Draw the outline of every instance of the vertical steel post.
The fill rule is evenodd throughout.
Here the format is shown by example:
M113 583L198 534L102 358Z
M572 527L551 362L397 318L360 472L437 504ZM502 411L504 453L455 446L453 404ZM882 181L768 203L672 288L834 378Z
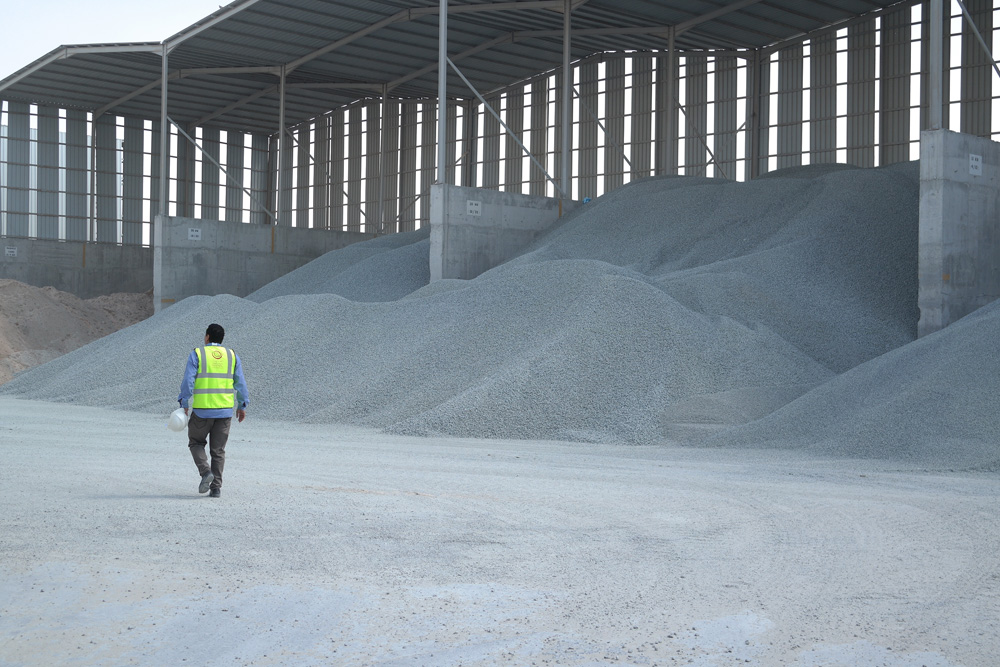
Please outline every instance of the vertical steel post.
M385 233L386 223L387 199L388 199L386 174L388 157L386 147L388 134L386 118L389 110L388 95L388 85L384 84L382 88L382 105L380 121L380 146L379 205L377 213L377 234Z
M279 129L277 151L277 162L276 201L274 221L277 226L282 220L282 209L284 205L284 181L285 175L284 170L285 154L287 150L287 139L285 135L286 113L285 105L286 97L286 67L282 65L279 77Z
M438 81L438 99L437 112L438 116L437 147L437 172L436 183L444 184L446 176L447 107L447 77L448 65L447 61L448 33L447 24L448 0L440 0L439 25L439 58Z
M560 181L565 198L572 199L571 178L572 101L571 40L571 22L572 0L564 0L563 68L562 105L562 160Z
M169 49L165 42L162 47L161 64L161 108L160 131L160 163L159 186L159 203L158 207L159 215L166 217L168 212L169 195L168 191L169 179L169 161L168 157L169 145L170 125L168 119L168 86L169 72L168 59Z
M98 168L97 161L97 123L99 116L92 114L90 128L91 139L90 152L90 185L89 202L88 241L97 242L96 216L97 218L97 172Z
M930 71L929 75L928 116L929 129L936 130L942 128L943 116L943 0L930 0L930 42L929 63Z
M749 168L749 179L756 179L760 174L760 147L761 117L762 69L765 65L762 61L760 48L754 50L751 62L752 72L752 83L748 92L751 96L751 104L749 129L750 135Z
M677 110L679 105L677 80L676 27L670 26L668 34L668 44L667 61L665 77L666 96L665 105L665 121L664 126L665 136L660 138L663 154L663 158L660 165L662 170L659 174L676 174L677 170L679 146L677 126Z

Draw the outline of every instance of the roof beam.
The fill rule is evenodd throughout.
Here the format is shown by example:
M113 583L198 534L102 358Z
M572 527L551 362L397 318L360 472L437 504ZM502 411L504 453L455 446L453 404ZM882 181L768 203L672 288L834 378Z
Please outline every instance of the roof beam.
M354 90L367 90L382 91L385 84L375 83L347 82L310 82L308 83L292 83L286 84L286 89L311 89Z
M318 89L378 91L382 90L384 84L372 83L348 82L319 82L315 83L304 83L286 84L286 89ZM192 122L189 126L199 126L258 99L278 92L280 86L274 85L261 89L225 107Z
M329 53L394 23L407 22L426 16L436 15L440 12L440 7L427 7L402 10L396 13L295 60L286 65L286 72L291 72L304 64ZM538 9L560 9L564 0L524 0L512 2L500 2L448 7L448 14L473 13L500 11Z
M286 65L286 72L291 72L302 65L363 37L391 24L409 19L410 10L403 10L391 16L381 20L349 35L295 60Z
M177 70L180 74L181 78L202 75L239 74L269 74L276 75L280 74L281 66L260 66L258 67L228 67L206 68L190 68Z
M94 118L98 117L110 110L153 89L161 86L162 80L162 76L154 81L139 88L124 96L117 99L94 111ZM168 81L175 80L180 78L179 73L176 72L168 76Z
M168 76L168 81L171 81L198 75L239 74L267 73L272 74L280 73L280 67L230 67L226 68L199 68L178 70ZM162 76L128 94L117 99L94 111L94 117L100 116L114 108L143 94L161 85Z
M507 33L449 58L454 62L462 60L482 51L492 48L497 45L514 41L514 33ZM387 84L387 88L391 90L409 81L437 70L439 63L435 62L404 76L391 81Z
M676 32L678 35L699 25L713 20L727 14L744 9L749 6L762 2L762 0L741 0L733 3L680 23L675 26Z
M499 11L535 9L551 9L562 10L564 4L563 0L522 0L524 1L501 2L467 5L448 6L448 15L466 13L477 13ZM439 7L428 7L408 10L412 17L435 15L439 13ZM583 4L578 0L578 4Z
M194 121L189 125L194 126L200 126L225 114L269 94L276 93L279 88L277 84L258 90L258 91L208 115Z

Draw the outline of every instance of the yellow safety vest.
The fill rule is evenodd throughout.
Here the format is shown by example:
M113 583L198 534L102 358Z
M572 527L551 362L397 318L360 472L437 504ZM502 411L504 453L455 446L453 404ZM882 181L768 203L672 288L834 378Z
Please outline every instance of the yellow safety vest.
M235 406L234 387L235 364L236 356L232 350L221 346L203 346L195 349L198 360L198 367L195 379L192 405L192 409L231 409Z

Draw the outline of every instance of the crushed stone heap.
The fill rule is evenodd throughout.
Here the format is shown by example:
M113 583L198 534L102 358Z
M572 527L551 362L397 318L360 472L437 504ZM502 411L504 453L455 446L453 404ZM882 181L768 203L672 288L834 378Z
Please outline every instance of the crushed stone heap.
M912 163L877 169L835 166L789 169L746 183L689 177L656 178L635 182L582 207L516 258L470 281L441 281L427 286L427 232L382 237L328 254L243 299L230 296L189 298L157 315L20 376L1 391L30 398L162 412L173 406L185 358L210 321L227 327L227 343L241 352L253 395L252 415L266 419L366 425L402 434L604 441L634 444L771 442L781 447L808 436L808 429L782 431L781 416L844 381L849 371L916 348L917 298L918 166ZM828 404L826 418L834 434L839 405ZM878 455L891 458L899 443L885 442ZM902 375L884 385L887 392L910 381ZM938 345L935 354L948 354L948 345Z

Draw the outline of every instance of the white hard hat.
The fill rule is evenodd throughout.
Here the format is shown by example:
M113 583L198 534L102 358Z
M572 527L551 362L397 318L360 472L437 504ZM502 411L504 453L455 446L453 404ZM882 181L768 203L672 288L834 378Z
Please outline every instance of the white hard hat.
M167 423L168 428L174 431L182 431L186 426L188 421L188 417L183 408L179 408L172 412Z

